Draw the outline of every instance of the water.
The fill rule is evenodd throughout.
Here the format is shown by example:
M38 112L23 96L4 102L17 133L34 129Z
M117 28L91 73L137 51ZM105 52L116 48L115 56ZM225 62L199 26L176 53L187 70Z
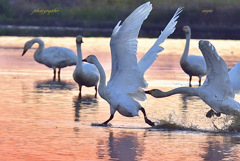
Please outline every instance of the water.
M149 119L157 123L158 127L152 128L144 123L143 115L139 113L140 117L128 118L124 117L117 113L111 122L111 126L105 127L91 126L92 124L101 123L107 120L109 116L109 104L99 97L94 98L94 88L83 87L83 98L80 103L78 99L78 87L72 78L73 66L62 69L61 81L53 81L53 71L33 60L34 49L29 50L24 57L21 57L23 44L31 37L0 37L0 123L0 160L6 161L13 160L41 161L78 160L160 160L240 160L240 133L237 126L232 124L234 118L223 115L219 118L208 119L204 116L210 108L197 97L182 95L177 95L165 98L157 99L150 97L140 104L146 109ZM149 89L156 88L167 90L188 85L188 77L180 68L179 62L186 40L168 40L164 43L164 52L160 53L158 59L146 73L145 78L149 85ZM83 51L84 57L90 54L96 54L105 69L108 79L110 75L111 63L109 44L109 38L84 38ZM211 40L218 52L224 59L230 68L240 60L239 51L240 41ZM47 46L62 46L70 48L76 52L75 38L43 38ZM139 39L139 59L154 42L154 39ZM201 56L198 46L198 40L191 40L190 52ZM198 86L197 78L193 78L193 85ZM240 101L239 95L235 99Z

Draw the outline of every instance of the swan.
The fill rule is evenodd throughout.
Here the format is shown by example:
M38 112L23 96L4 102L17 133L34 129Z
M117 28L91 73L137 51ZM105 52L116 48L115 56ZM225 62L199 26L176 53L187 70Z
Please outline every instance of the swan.
M240 90L240 61L228 72L229 74L230 79L233 89L233 90L235 94L239 94Z
M214 46L208 41L199 40L199 48L203 55L206 62L207 68L207 76L205 81L202 86L196 88L188 87L182 87L176 88L167 92L164 92L160 90L155 89L144 92L153 96L153 97L160 98L169 96L180 93L187 94L194 96L198 96L208 105L213 109L207 112L206 117L211 117L215 115L219 117L222 114L240 116L240 104L234 100L235 94L233 91L233 87L231 86L231 82L229 76L227 66L225 62L218 54Z
M76 42L78 58L77 64L75 69L73 73L73 79L78 83L79 87L79 96L77 97L81 98L81 89L83 85L87 87L91 87L94 86L95 88L95 99L97 96L97 86L99 79L100 76L98 70L95 65L87 63L83 63L82 61L82 57L81 44L83 43L82 36L80 35L76 37Z
M29 48L30 49L33 45L33 44L38 43L39 45L37 49L34 54L34 58L37 62L45 65L50 68L53 68L54 72L54 79L55 81L56 73L56 68L59 68L58 75L59 80L60 78L60 72L61 68L68 67L66 66L76 65L77 61L77 57L75 53L71 50L67 48L61 47L54 47L44 48L44 43L41 39L37 38L35 38L31 40L26 42L24 46L24 49L22 55L23 57Z
M191 36L191 30L189 26L184 26L183 29L184 33L185 31L186 38L186 42L184 51L182 56L180 60L180 65L184 72L189 75L189 87L191 87L191 84L192 76L196 76L199 77L199 87L201 84L201 78L206 75L206 64L204 58L201 56L192 55L188 55L189 49L190 40Z
M93 64L98 68L100 75L100 80L98 88L99 95L104 99L110 104L110 115L109 119L100 125L106 126L110 120L112 120L116 111L117 111L122 115L128 117L138 116L138 112L139 110L143 113L145 122L150 126L154 126L154 122L150 121L147 117L145 110L140 104L137 100L142 101L146 99L145 92L141 89L146 87L147 84L143 77L145 72L152 64L156 59L159 52L163 50L163 49L160 45L170 34L174 32L177 18L179 17L178 14L183 10L180 7L176 12L173 17L154 44L142 58L137 64L137 51L137 39L141 26L143 22L148 16L152 8L152 4L148 2L142 5L136 9L126 18L124 22L120 25L121 21L119 21L113 30L110 43L112 60L112 67L110 80L106 86L106 76L104 70L102 66L95 55L89 55L86 59L82 60Z

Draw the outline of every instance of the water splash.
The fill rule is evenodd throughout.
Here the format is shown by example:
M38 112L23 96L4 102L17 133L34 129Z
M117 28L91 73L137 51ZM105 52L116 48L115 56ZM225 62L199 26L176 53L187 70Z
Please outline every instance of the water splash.
M157 120L156 122L156 126L151 129L158 130L180 130L195 131L204 132L223 133L239 133L240 131L240 118L238 117L230 116L226 115L222 115L222 117L215 117L211 119L211 123L213 124L209 124L209 127L201 127L192 123L188 123L188 124L179 120L179 118L173 113L174 114L170 114L168 117L161 120Z

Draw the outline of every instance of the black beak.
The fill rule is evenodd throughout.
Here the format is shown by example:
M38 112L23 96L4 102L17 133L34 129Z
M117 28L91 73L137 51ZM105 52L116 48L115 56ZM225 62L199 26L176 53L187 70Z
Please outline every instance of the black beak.
M24 55L27 51L27 49L23 49L25 50L23 51L22 56L24 56Z
M146 94L151 94L151 92L149 91L145 91Z
M87 62L87 60L85 59L81 60L84 62Z
M76 41L77 45L78 44L84 43L82 39L80 41Z

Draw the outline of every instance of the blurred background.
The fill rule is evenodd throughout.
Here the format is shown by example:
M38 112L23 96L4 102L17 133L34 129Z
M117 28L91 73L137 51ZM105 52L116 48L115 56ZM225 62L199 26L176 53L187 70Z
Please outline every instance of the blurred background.
M135 9L140 5L148 1L144 0L61 0L0 0L0 36L52 36L56 37L63 36L74 36L74 37L80 33L86 37L94 36L95 37L110 37L113 28L119 20L123 20ZM154 0L150 0L153 5L153 9L148 18L143 24L140 34L140 37L155 37L159 35L160 30L163 30L165 26L169 21L178 7L183 6L184 10L181 14L176 32L170 38L185 38L185 36L181 29L185 25L189 25L192 30L192 38L201 39L205 38L212 39L240 39L240 23L239 19L240 13L240 0Z

